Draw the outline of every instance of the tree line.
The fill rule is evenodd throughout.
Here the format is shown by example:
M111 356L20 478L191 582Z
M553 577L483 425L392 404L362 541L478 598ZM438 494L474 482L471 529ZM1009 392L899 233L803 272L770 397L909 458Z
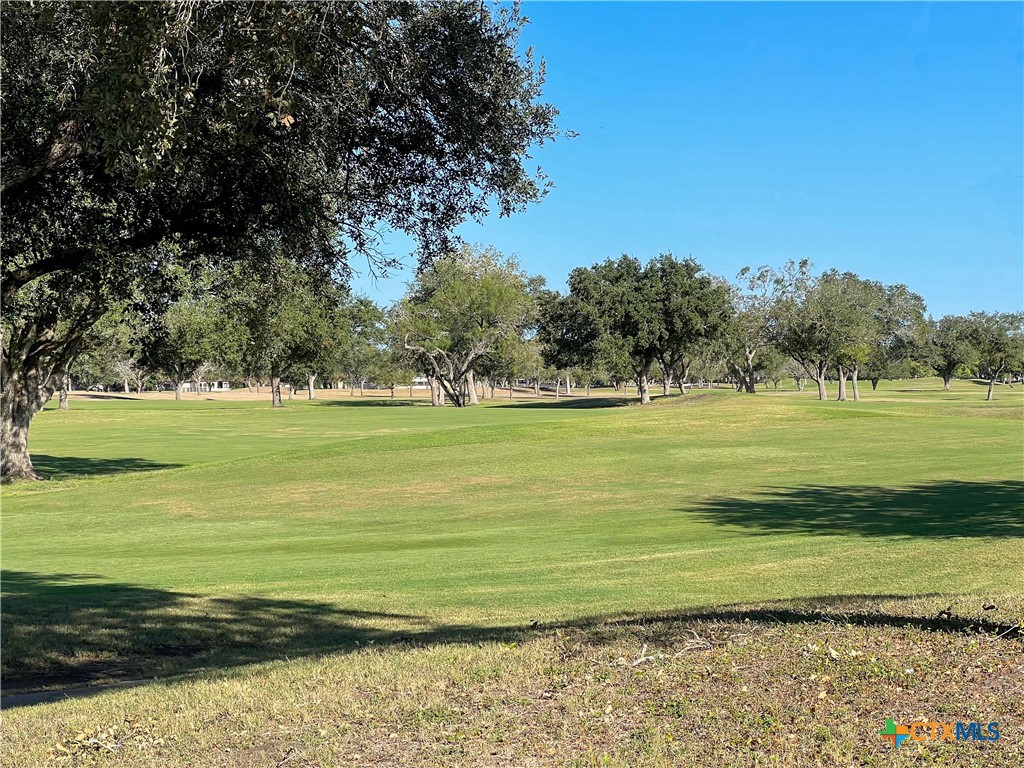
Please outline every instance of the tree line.
M301 385L312 400L317 386L361 388L367 381L394 390L421 377L430 384L432 404L471 405L518 381L571 395L573 386L636 386L641 404L651 403L651 384L660 381L665 396L675 387L683 394L697 383L726 383L747 394L790 377L802 391L805 380L815 381L819 399L827 399L831 381L839 401L860 399L860 382L938 374L947 388L956 375L986 378L990 400L997 380L1010 381L1024 373L1024 317L1019 313L981 312L931 319L922 298L903 285L887 285L834 269L815 275L807 262L743 270L734 283L711 274L693 259L663 254L644 264L629 255L572 271L565 294L547 289L543 278L527 274L516 261L488 248L464 246L422 267L403 299L384 309L330 281L318 281L289 264L280 263L272 281L237 268L193 278L182 276L160 311L147 319L132 309L115 309L99 324L87 351L69 369L69 377L132 381L138 387L157 376L172 381L180 398L183 384L213 373L255 389L267 385L273 405L282 406L282 381Z

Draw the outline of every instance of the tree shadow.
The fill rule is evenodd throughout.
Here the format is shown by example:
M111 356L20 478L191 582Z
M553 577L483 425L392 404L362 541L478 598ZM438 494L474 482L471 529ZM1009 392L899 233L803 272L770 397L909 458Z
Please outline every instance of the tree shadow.
M555 399L537 399L525 401L492 401L497 405L504 408L513 408L564 409L573 409L580 410L610 408L625 406L633 402L637 402L637 398L625 396L621 397L607 396L590 397L582 396L574 396Z
M402 399L397 397L393 401L389 398L373 399L354 399L350 400L334 399L319 399L312 401L313 405L320 406L361 407L404 407L429 406L429 401L423 402L406 398Z
M598 626L591 622L576 625L585 628L593 628L599 635L621 627L642 626L655 629L650 639L657 640L659 635L678 631L679 624L686 625L712 623L755 624L832 624L882 628L911 629L952 634L985 634L1007 640L1014 640L1024 636L1021 624L984 618L977 615L956 615L948 610L940 610L929 615L907 611L905 604L908 600L931 602L937 605L944 605L951 599L949 595L930 593L910 596L894 594L849 594L780 599L750 604L732 604L711 608L623 619L606 619ZM889 610L887 602L901 606L898 610Z
M967 537L1024 537L1024 481L973 482L947 481L896 488L865 486L810 486L774 488L754 498L712 498L699 503L696 509L685 509L703 521L740 528L760 534L795 532L823 535L859 535L863 536L944 538Z
M182 467L182 464L156 462L145 459L132 457L108 458L56 456L32 453L32 464L38 472L47 477L105 475L150 471Z
M5 690L88 684L228 667L285 656L306 655L351 647L379 640L394 640L423 627L421 618L403 614L340 609L324 602L253 597L210 597L105 581L97 576L78 574L41 574L3 570L2 575L3 601L3 682Z
M71 399L94 400L127 400L138 401L144 399L136 394L128 393L102 393L80 392L76 392L70 395Z
M210 597L106 581L97 576L81 574L41 574L3 570L4 601L2 643L4 692L92 685L77 692L81 695L95 695L109 686L134 684L143 679L225 670L251 663L350 651L369 646L521 641L555 629L580 629L593 644L609 643L617 630L643 625L667 636L685 634L687 626L709 622L842 623L875 626L911 627L942 632L981 632L1018 638L1021 627L970 617L906 615L886 609L886 602L907 600L899 595L846 595L731 606L631 618L604 615L547 625L528 623L500 626L437 624L418 616L391 612L344 609L319 601L249 597ZM55 697L32 694L5 698L4 707L39 703Z

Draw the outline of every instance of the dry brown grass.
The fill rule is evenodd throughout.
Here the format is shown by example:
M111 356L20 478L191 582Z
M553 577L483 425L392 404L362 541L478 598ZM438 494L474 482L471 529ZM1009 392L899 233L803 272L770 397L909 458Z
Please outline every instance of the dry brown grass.
M807 605L770 604L667 619L548 629L476 642L402 643L302 661L265 664L230 675L156 685L8 712L5 717L5 754L10 765L243 766L822 766L879 765L1019 766L1024 758L1022 689L1024 649L1017 631L980 617L1018 615L1019 604L986 613L963 597L955 610L977 610L979 619L936 617L937 600L846 600L822 613ZM1001 722L1002 739L989 743L909 743L897 751L877 735L888 716L906 724L914 720Z
M186 401L270 401L270 389L264 385L259 392L242 387L220 392L184 392L182 398ZM146 391L141 393L72 391L68 394L71 400L130 400L175 401L174 390L162 391ZM354 396L349 389L315 388L316 400L391 399L391 389L365 389L361 392L357 387ZM537 399L532 389L523 387L516 387L513 393L514 400L530 400ZM411 395L414 400L430 401L430 394L428 389L414 388ZM395 389L395 399L410 400L409 386L400 386ZM497 402L509 399L508 388L497 388L493 400ZM293 399L307 400L307 389L299 388L294 391ZM539 398L555 400L554 393L543 391ZM284 400L290 399L286 387L282 392ZM578 393L574 392L574 397L585 394L582 390Z

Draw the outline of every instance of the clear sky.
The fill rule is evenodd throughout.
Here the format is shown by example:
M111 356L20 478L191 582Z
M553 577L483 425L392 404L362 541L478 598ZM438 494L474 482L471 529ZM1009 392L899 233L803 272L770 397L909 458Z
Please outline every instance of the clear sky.
M462 237L516 255L528 271L545 275L551 287L563 289L569 270L627 252L644 260L664 251L693 256L710 271L731 278L743 267L809 257L817 269L835 267L888 283L903 282L923 296L934 316L978 309L1011 311L1024 308L1024 7L1019 3L831 3L527 3L524 11L531 21L523 40L547 61L546 98L560 110L559 126L580 133L535 153L555 187L544 201L509 219L492 218L460 228ZM408 271L375 284L364 275L353 286L383 304L400 297L412 273ZM409 241L393 236L386 249L395 255L409 252Z

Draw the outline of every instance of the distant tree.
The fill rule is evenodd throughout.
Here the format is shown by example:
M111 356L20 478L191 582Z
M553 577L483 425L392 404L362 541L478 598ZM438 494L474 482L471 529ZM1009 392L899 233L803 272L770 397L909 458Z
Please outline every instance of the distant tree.
M546 368L543 357L541 345L536 339L530 339L521 344L512 345L511 354L508 359L509 399L513 398L514 381L519 378L528 378L532 383L534 395L539 397L541 393L540 386Z
M392 400L396 395L396 388L400 385L405 385L411 387L417 372L412 366L409 356L404 348L394 345L390 345L378 349L374 360L370 368L370 375L375 382L388 388Z
M913 376L913 361L921 354L927 330L926 309L923 299L903 284L883 286L881 300L877 305L876 320L877 334L864 366L866 375L875 389L881 379L892 379Z
M565 371L570 369L589 366L596 357L601 333L601 325L596 314L597 306L584 304L578 295L562 295L553 291L541 291L537 298L538 311L537 338L544 365L555 371Z
M59 407L63 410L68 410L68 393L76 382L86 389L98 386L108 389L120 382L122 387L127 389L130 381L138 383L139 379L146 371L143 364L139 362L140 352L133 326L139 324L139 316L126 305L122 304L107 311L88 331L77 354L67 364L63 374L59 379Z
M756 372L765 383L766 388L769 381L777 391L780 383L787 375L787 364L791 360L773 346L762 350L758 360Z
M822 277L826 280L836 282L835 301L835 319L841 339L835 362L839 389L837 400L847 401L846 383L849 377L852 384L854 401L859 401L859 374L881 342L884 330L880 320L884 307L885 289L880 283L863 279L852 273L840 273L831 272Z
M821 401L827 399L825 383L830 370L834 368L847 341L843 328L855 311L843 293L846 282L838 272L832 271L814 279L803 273L785 299L779 303L776 313L776 338L780 350L801 364L818 386L818 396Z
M677 383L681 393L685 393L684 386L695 350L700 343L714 340L724 336L733 313L729 286L725 282L710 275L692 258L679 260L670 254L662 254L647 265L645 272L654 286L658 311L662 315L661 332L657 346L657 359L662 371L663 394L668 396L673 380Z
M357 385L362 393L366 381L382 370L382 355L387 341L388 319L384 310L366 296L356 296L347 299L342 303L333 334L333 348L329 365L336 370L349 382L350 389L353 393Z
M305 381L310 395L314 395L314 385L317 374L328 367L338 319L338 307L343 291L326 276L313 274L281 259L269 280L245 267L234 270L223 284L224 309L222 322L233 324L232 337L240 350L233 357L242 361L245 370L255 377L267 376L270 382L272 407L283 407L282 382L286 379Z
M170 305L154 325L146 342L146 358L149 363L166 374L175 384L175 400L181 400L184 383L199 377L204 370L209 368L217 352L218 325L223 321L223 316L214 298L205 293L197 292L182 297Z
M797 294L808 286L810 263L806 260L788 262L779 270L763 266L756 270L746 267L738 274L738 284L733 291L734 312L729 319L723 334L729 367L737 380L737 389L753 394L759 365L759 356L775 344L780 333L786 331L784 315L787 307L793 308Z
M521 270L517 262L489 248L481 249L465 246L460 250L438 260L420 272L400 306L398 322L405 347L436 382L450 401L459 408L467 405L475 390L474 370L476 365L508 339L519 337L533 324L536 305L533 293L535 282Z
M624 388L629 382L634 381L633 363L629 351L629 345L627 341L607 334L600 337L597 342L593 366L605 375L616 391Z
M594 361L602 354L620 356L628 361L632 375L637 379L641 404L650 404L649 376L660 350L665 334L665 318L662 308L658 283L636 258L624 255L617 260L607 260L591 267L573 269L568 279L571 300L592 327L585 336L588 343L587 356Z
M803 365L789 357L784 357L783 368L783 372L787 377L792 378L799 392L803 392L807 376L807 372Z
M495 398L495 383L503 379L508 383L510 400L513 396L514 382L517 378L537 378L537 384L539 388L539 377L544 366L540 353L540 346L536 339L517 336L510 336L495 344L494 348L477 362L475 369L480 376L485 397Z
M984 312L973 312L968 318L972 343L981 375L988 379L987 402L994 398L994 385L999 376L1006 372L1019 372L1024 366L1024 313Z
M726 339L703 341L695 347L693 355L690 361L690 377L704 382L710 386L726 378L729 374L732 367L730 360L730 351L727 347Z
M932 321L927 329L923 352L923 356L942 379L945 391L949 389L951 382L960 366L973 366L977 360L976 339L972 322L965 316L947 315L937 321Z

